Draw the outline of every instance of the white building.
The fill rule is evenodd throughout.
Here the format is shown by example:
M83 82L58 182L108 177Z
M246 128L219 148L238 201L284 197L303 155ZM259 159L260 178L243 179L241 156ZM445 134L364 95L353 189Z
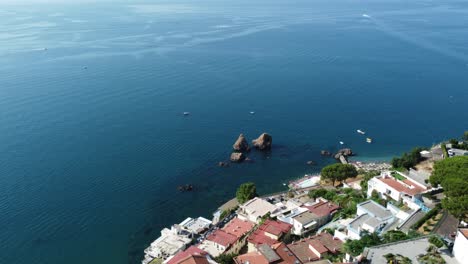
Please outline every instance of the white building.
M199 234L203 232L208 229L211 225L212 221L202 217L199 217L195 219L190 217L189 217L179 224L179 226L193 234Z
M156 258L164 260L174 255L179 252L183 251L191 241L191 233L184 230L178 225L175 225L170 228L172 229L164 228L161 232L161 236L153 242L151 244L148 248L145 249L145 257L142 263L145 264L151 261Z
M406 204L412 209L419 209L421 205L416 202L420 198L421 194L428 191L428 189L425 185L420 183L417 181L398 172L392 171L385 171L380 175L373 178L368 181L368 189L367 193L368 197L371 197L373 191L376 191L382 198L386 199L390 198L396 201L401 201Z
M457 232L457 233L453 248L453 254L459 263L468 263L468 228L460 228Z
M275 211L276 207L272 204L259 197L256 197L241 205L238 211L238 217L242 220L247 220L255 223L259 223L262 217L266 215Z
M317 226L317 216L306 209L307 210L303 212L292 217L292 223L293 227L292 229L292 233L296 235L302 235L316 228Z
M364 202L357 205L357 216L347 225L345 230L341 230L339 229L335 230L334 236L342 240L350 239L355 240L361 239L361 236L364 231L371 233L375 232L382 233L387 226L395 222L396 218L390 209L386 209L386 208L371 200L369 200Z

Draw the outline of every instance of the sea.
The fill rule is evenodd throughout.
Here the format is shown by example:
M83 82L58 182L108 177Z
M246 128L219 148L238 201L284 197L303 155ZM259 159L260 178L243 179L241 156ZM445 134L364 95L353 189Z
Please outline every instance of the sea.
M83 0L1 0L0 5L0 262L8 264L140 263L145 248L160 235L160 230L190 217L210 217L216 208L234 196L239 183L255 181L259 195L286 190L283 183L318 171L335 160L320 155L321 150L336 151L345 146L357 153L355 161L386 161L416 146L430 146L445 139L460 136L468 127L468 1L336 0L198 0L139 0L133 1ZM250 151L251 162L218 168L218 162L228 160L235 141L241 132L251 141L265 131L273 136L273 149L268 152ZM192 183L193 192L178 192L177 186ZM365 131L366 135L356 133L357 128ZM372 144L366 143L366 137L374 139Z

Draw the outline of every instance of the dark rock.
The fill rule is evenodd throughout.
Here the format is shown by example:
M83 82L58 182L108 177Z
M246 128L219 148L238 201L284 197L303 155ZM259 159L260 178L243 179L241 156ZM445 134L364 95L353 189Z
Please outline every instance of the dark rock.
M229 163L227 162L219 162L218 165L220 167L229 167Z
M337 159L341 158L339 157L342 156L346 157L350 156L353 156L354 154L350 148L343 148L345 149L340 149L335 155L334 157Z
M316 162L312 161L307 161L307 165L312 165L310 166L316 165Z
M326 150L321 150L321 152L320 152L322 156L331 156L331 152L330 152Z
M271 149L272 141L272 136L266 133L262 133L258 138L252 141L252 143L254 146L256 148L260 150L267 150Z
M245 152L250 150L248 149L250 149L247 141L243 134L240 134L238 138L234 144L233 147L234 150L240 152Z
M246 157L243 153L239 152L235 152L231 154L230 159L232 162L236 162L238 163L244 161Z

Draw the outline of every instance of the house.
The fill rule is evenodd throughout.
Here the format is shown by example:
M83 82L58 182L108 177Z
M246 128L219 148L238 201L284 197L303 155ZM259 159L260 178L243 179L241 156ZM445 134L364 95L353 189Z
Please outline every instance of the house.
M145 264L151 262L154 258L165 260L170 257L184 250L188 244L192 241L192 234L183 229L178 225L172 225L171 229L165 228L161 231L161 236L153 242L152 242L150 246L144 250L145 254L144 259L142 263Z
M283 222L270 220L266 220L262 225L247 238L248 244L248 251L250 252L255 251L257 246L264 244L271 246L278 243L279 241L284 235L289 233L292 228L292 225Z
M192 233L193 234L200 234L205 231L211 226L212 223L213 222L203 217L199 217L195 219L189 217L179 224L182 228Z
M387 199L391 198L396 201L401 201L406 204L413 209L417 209L421 207L419 202L422 194L428 191L428 187L421 183L402 174L403 173L386 171L387 172L382 172L382 174L373 178L368 181L368 189L367 194L369 198L375 190L382 198Z
M164 264L179 264L188 257L191 256L204 256L208 255L208 253L194 246L190 246L189 248L181 252L180 252L164 261Z
M305 204L303 207L308 209L311 213L315 215L315 220L317 223L316 227L320 227L327 223L331 220L333 216L340 208L339 206L325 199L321 198L317 198L315 202L310 204Z
M296 215L292 217L292 224L293 226L292 233L296 235L302 235L308 232L317 228L317 216L305 208L307 210L303 212Z
M231 253L238 253L243 246L245 245L245 241L248 233L252 230L255 224L251 222L246 220L242 220L236 217L226 224L222 229L218 229L207 237L199 246L199 248L209 253L211 256L216 257L224 253L228 254Z
M239 205L237 198L233 198L218 208L213 214L212 224L216 224L220 221L222 220L221 217L223 214L223 213L232 211L236 209Z
M176 263L177 264L217 264L217 262L211 259L209 255L190 255Z
M468 228L459 228L457 232L453 248L453 254L456 260L460 263L468 263Z
M298 258L293 254L292 254L284 243L277 243L271 246L267 245L261 245L257 246L255 251L249 252L245 254L237 256L233 259L236 264L301 264Z
M238 217L243 220L247 220L255 223L259 223L262 218L263 217L272 212L275 211L276 207L272 204L261 198L257 197L256 197L241 205L238 211Z
M275 204L276 209L269 215L272 217L283 217L283 218L290 213L298 208L303 205L303 203L299 201L297 201L293 199L289 199L289 200L276 203Z
M396 218L392 212L392 211L371 200L368 200L357 205L357 216L352 221L348 223L345 230L336 229L334 235L344 241L347 239L351 239L356 240L360 239L363 232L366 231L371 233L375 232L382 233L387 226L395 222Z
M321 259L325 257L330 254L336 254L340 252L343 242L326 232L324 232L309 238L305 238L287 245L287 246L291 253L295 255L301 263L308 263L312 261L316 261Z
M224 253L234 253L235 250L234 247L237 243L238 239L235 235L229 234L221 230L216 230L211 234L200 244L197 246L202 250L208 252L211 256L216 257Z
M362 190L361 183L362 179L350 178L351 179L346 179L343 183L343 188L349 188L354 189L360 191Z

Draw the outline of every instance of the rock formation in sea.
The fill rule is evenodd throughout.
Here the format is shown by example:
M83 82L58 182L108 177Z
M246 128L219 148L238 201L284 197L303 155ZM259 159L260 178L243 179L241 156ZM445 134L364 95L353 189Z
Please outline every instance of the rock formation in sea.
M230 157L230 159L232 162L236 162L238 163L244 161L246 157L243 153L239 152L233 152Z
M312 166L316 165L316 162L312 161L307 161L307 165L311 165Z
M272 141L272 136L266 133L262 133L258 138L252 141L253 146L258 149L261 150L267 150L271 149Z
M335 155L334 157L337 159L341 158L339 157L342 156L346 157L350 156L353 156L354 154L350 148L343 148L345 149L340 149Z
M218 166L221 167L229 167L229 163L228 162L224 162L222 161L218 163Z
M245 152L250 150L248 149L250 149L247 141L243 134L240 134L238 138L234 144L233 147L234 150L240 152Z
M326 150L321 150L320 154L323 156L331 156L331 152Z
M188 184L184 185L177 186L179 187L177 188L180 192L191 191L193 190L193 186L191 184Z

